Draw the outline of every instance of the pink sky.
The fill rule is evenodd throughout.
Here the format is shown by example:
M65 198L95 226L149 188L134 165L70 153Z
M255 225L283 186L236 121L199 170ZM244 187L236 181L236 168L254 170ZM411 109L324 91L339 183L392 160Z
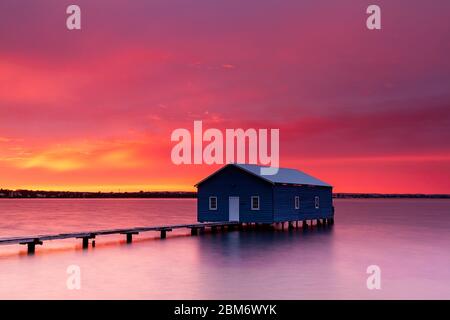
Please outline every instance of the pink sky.
M192 190L195 183L218 166L176 166L172 164L170 134L176 128L192 128L194 120L203 120L206 127L227 128L280 128L280 165L301 169L332 184L337 192L432 193L450 193L450 42L449 1L375 1L382 9L382 31L369 31L365 26L365 10L372 1L281 1L277 0L223 1L191 0L131 1L29 1L3 0L0 4L0 188L17 188L81 190ZM77 3L82 9L82 31L68 31L65 26L66 6Z

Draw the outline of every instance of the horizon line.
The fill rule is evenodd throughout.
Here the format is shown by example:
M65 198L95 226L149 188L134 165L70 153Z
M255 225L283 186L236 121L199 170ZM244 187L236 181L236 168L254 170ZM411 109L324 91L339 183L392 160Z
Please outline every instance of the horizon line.
M79 191L57 190L50 190L28 189L12 189L4 188L6 189L0 187L0 192L4 191L15 192L21 192L19 191L28 192L59 193L98 194L116 194L139 193L169 193L173 194L178 193L197 193L197 191L189 190L150 190L128 191L91 191ZM446 196L450 197L450 193L410 193L412 192L404 193L393 193L371 192L354 192L344 191L342 192L333 192L333 194L363 195L414 195L437 196Z

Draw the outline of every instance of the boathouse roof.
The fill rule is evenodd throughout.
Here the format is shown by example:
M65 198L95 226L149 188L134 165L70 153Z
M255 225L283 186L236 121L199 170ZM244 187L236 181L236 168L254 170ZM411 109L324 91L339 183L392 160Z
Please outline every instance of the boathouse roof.
M279 168L277 173L274 175L261 175L261 168L268 168L265 166L250 164L227 164L227 165L216 171L196 184L195 187L207 180L221 171L226 167L233 166L238 168L262 179L273 184L289 184L308 185L317 186L332 187L331 185L314 177L296 169L286 168Z

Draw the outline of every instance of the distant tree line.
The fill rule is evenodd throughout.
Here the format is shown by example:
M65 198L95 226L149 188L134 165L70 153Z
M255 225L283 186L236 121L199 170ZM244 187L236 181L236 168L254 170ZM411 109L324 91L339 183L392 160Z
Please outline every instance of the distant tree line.
M0 189L0 198L196 198L196 192L170 191L150 191L128 192L80 192L58 191L21 190L16 190ZM340 199L351 198L423 198L446 199L450 199L450 194L387 194L365 193L334 193L332 197Z
M0 198L196 198L196 192L182 192L160 191L119 192L80 192L58 191L21 190L14 190L0 189Z
M423 198L444 199L450 199L450 194L388 194L368 193L334 193L333 196L335 198L345 199L346 198Z

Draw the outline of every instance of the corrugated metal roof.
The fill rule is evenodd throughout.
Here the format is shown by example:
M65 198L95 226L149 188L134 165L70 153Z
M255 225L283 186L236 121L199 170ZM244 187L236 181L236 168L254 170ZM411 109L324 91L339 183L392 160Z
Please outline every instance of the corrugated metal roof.
M285 168L279 168L277 174L273 175L261 175L261 168L264 168L264 166L255 165L251 164L232 164L243 169L249 172L273 183L301 184L309 185L324 186L331 187L331 185L301 171L295 169Z
M285 168L279 168L277 173L274 175L261 175L261 169L267 167L258 165L250 164L228 164L234 166L235 166L254 175L259 177L264 180L274 183L297 184L319 186L332 187L331 185L301 171L295 169ZM220 169L196 184L196 186L208 179L227 166L225 166Z

